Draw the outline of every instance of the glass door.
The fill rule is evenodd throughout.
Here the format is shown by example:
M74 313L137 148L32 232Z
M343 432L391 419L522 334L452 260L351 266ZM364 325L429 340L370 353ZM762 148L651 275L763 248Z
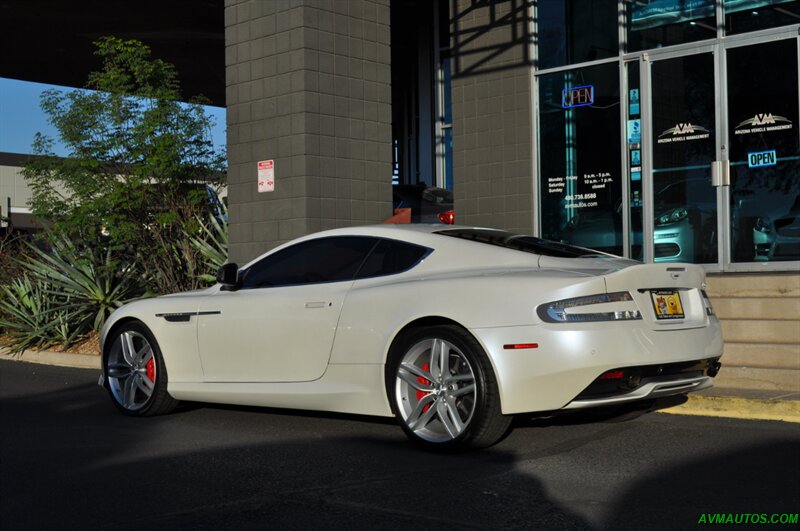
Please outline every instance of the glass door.
M647 74L649 93L648 141L644 150L649 162L649 208L645 209L646 236L645 241L649 251L646 256L656 262L686 262L706 264L717 263L719 255L718 193L712 181L712 167L719 158L720 149L717 132L719 121L718 95L719 89L714 47L709 46L686 52L652 55L644 62Z
M727 87L727 140L730 163L730 187L727 192L728 222L730 247L728 268L735 268L740 263L790 261L800 260L800 134L798 130L798 109L800 99L798 93L798 38L794 37L766 42L748 42L727 48L725 52L725 76Z

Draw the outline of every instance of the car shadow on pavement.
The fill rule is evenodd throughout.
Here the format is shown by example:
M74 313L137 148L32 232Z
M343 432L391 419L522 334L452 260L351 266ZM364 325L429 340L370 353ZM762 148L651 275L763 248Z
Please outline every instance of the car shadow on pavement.
M345 528L390 529L403 528L472 529L527 528L533 521L544 528L588 529L587 523L549 500L537 478L515 472L515 455L498 447L480 452L446 455L427 453L410 444L391 419L227 406L189 407L179 414L145 419L120 416L104 393L93 384L80 384L35 394L0 397L0 418L4 426L13 426L2 435L0 510L4 529L341 529Z
M0 387L0 521L4 529L360 529L434 528L441 529L681 529L695 526L702 513L736 512L796 512L800 501L798 433L789 428L779 430L786 438L759 435L766 423L748 423L742 440L718 449L719 430L739 425L730 420L618 412L604 419L589 414L546 419L517 419L517 429L507 440L487 450L450 455L427 453L410 444L391 419L231 406L192 406L170 416L140 419L121 416L86 371L64 381L54 378L38 391L17 392L10 388L28 389L26 382L10 384L4 372ZM689 438L696 433L708 433L708 441Z
M685 529L704 524L713 524L712 516L723 512L723 516L753 514L769 518L773 515L797 514L800 507L800 446L797 437L793 440L775 440L756 445L747 445L737 451L719 452L710 451L707 457L683 463L679 466L660 470L656 465L653 473L634 482L620 497L603 529Z

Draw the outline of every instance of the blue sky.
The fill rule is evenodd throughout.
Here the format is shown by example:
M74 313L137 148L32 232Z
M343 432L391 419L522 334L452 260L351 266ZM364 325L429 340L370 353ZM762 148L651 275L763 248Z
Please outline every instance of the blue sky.
M0 152L31 154L31 146L36 132L41 132L57 141L54 150L57 155L66 156L67 152L63 146L59 144L55 129L48 123L39 105L40 95L42 91L54 88L69 91L74 88L0 78ZM216 124L212 131L212 137L215 145L224 146L226 142L225 134L226 112L225 108L208 106L206 110L214 119Z

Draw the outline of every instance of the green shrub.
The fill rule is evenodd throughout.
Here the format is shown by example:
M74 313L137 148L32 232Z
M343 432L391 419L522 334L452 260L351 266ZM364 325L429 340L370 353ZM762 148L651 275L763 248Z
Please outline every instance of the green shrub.
M28 245L32 256L20 264L28 271L34 280L50 286L49 293L56 298L62 297L69 300L70 317L78 328L83 331L94 329L99 331L110 314L124 303L142 296L144 292L139 271L131 264L122 264L114 255L114 249L88 246L80 248L67 238L52 238L52 248L48 253L32 245Z
M19 353L28 348L45 348L59 344L65 348L86 332L81 319L71 307L71 298L61 295L54 295L53 285L41 279L31 279L27 274L1 287L0 310L3 315L0 325L4 330L6 336L1 345L7 347L14 353Z
M190 239L191 245L202 255L204 272L199 275L202 280L213 283L216 279L216 271L227 262L228 254L228 237L227 208L220 201L219 206L219 216L209 215L207 220L197 217L200 228L198 234Z

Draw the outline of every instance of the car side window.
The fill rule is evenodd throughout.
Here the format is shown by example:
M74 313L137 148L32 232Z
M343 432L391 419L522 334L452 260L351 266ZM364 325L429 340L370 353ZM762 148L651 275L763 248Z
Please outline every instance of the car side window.
M356 275L358 279L396 274L410 269L431 251L426 247L390 239L382 239L375 247Z
M375 245L378 238L351 236L321 238L304 241L268 256L248 268L244 274L242 289L249 289L342 281L352 280L368 253Z

